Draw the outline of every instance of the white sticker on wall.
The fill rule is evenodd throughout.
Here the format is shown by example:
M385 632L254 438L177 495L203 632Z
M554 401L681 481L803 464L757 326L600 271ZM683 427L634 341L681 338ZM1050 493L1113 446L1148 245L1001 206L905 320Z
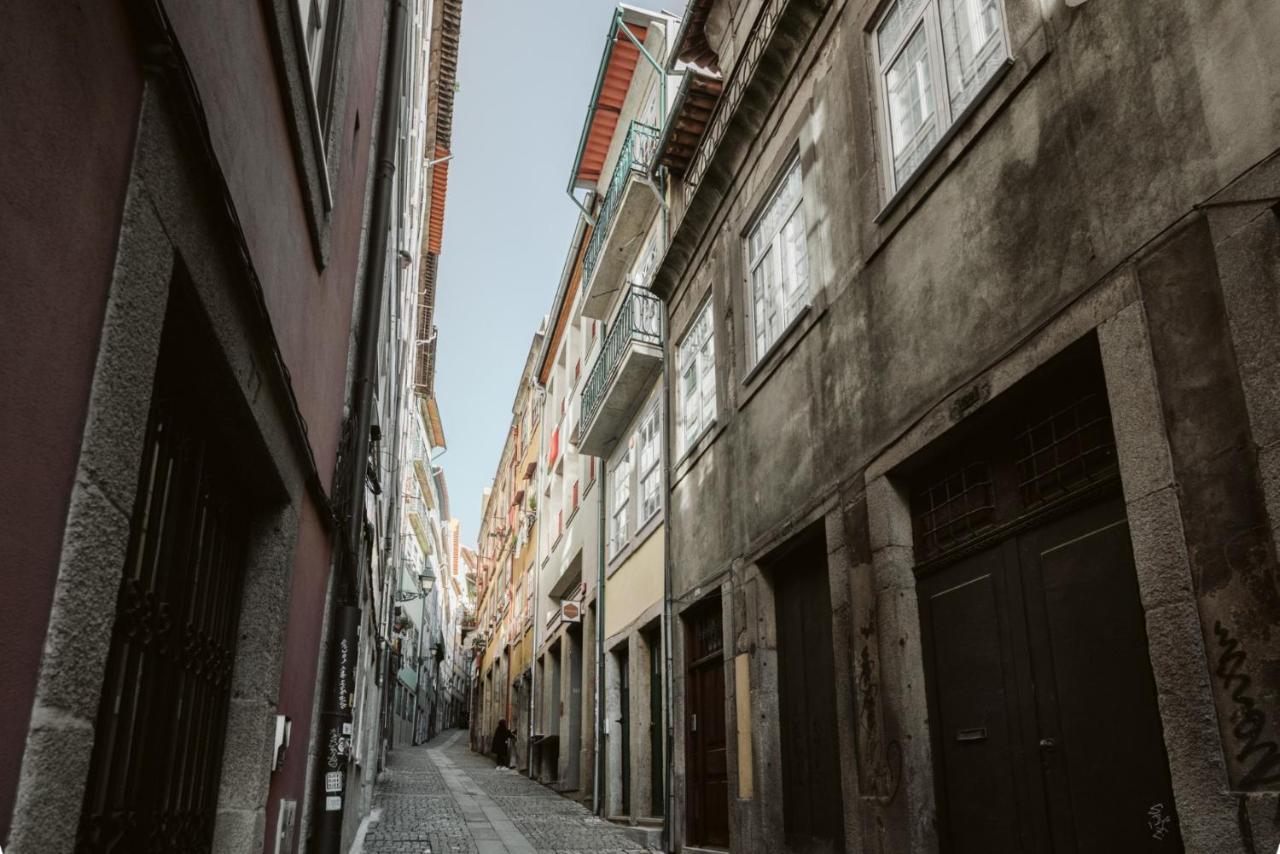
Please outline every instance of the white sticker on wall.
M326 793L340 793L342 790L342 772L326 772L325 777L325 789Z
M325 800L325 807L326 811L337 811L342 809L342 798L339 796L328 796Z

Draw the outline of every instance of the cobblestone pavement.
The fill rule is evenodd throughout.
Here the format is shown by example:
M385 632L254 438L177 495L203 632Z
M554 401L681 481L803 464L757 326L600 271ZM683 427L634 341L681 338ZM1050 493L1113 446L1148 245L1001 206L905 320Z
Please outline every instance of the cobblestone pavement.
M492 759L470 752L466 731L448 730L424 747L395 749L390 760L388 779L376 787L373 807L380 812L378 821L371 824L364 843L363 854L599 854L648 854L648 850L618 828L592 815L586 808L515 772L495 769Z

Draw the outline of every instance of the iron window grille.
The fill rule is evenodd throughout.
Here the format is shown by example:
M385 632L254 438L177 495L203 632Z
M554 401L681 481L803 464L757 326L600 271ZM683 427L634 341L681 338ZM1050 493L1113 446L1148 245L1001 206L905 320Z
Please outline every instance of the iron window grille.
M911 481L911 506L918 561L928 561L951 552L996 528L1012 524L1115 479L1118 469L1114 437L1104 383L1097 365L1068 359L1038 378L1033 387L1017 387L980 420L966 428L967 439L958 439L941 451L939 461L918 471Z

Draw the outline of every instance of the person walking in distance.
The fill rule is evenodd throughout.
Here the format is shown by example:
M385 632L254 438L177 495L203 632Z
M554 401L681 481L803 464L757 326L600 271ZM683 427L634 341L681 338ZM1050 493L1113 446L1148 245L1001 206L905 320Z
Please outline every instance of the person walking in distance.
M498 723L493 736L492 747L495 757L497 768L506 768L509 763L509 743L513 734L507 727L505 719L501 719Z

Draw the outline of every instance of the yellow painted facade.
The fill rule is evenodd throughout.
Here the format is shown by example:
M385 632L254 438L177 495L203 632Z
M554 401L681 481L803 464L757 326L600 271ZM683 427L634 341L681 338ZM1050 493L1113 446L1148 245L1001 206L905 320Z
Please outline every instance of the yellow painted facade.
M653 605L661 601L663 594L663 540L666 533L661 525L622 564L605 582L605 637L610 638L627 627Z

